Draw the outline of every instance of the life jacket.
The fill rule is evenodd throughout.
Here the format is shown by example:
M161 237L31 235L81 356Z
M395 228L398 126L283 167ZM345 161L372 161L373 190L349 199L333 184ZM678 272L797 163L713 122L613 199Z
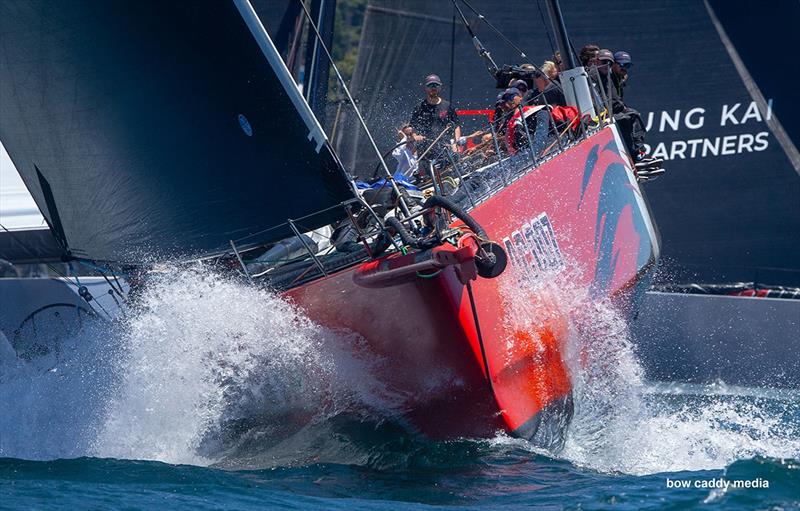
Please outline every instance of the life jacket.
M564 130L568 127L573 130L576 129L579 123L579 112L577 108L573 106L563 106L558 105L554 106L551 106L550 111L552 117L556 125L556 127L560 132Z

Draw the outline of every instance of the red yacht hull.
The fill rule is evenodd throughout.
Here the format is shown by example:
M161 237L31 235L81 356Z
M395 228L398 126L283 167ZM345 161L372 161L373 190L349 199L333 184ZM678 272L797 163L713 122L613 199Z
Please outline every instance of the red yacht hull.
M570 372L563 358L569 311L559 310L534 296L522 306L508 295L522 285L521 274L535 280L536 275L569 267L571 284L599 297L617 296L627 305L635 301L637 284L644 284L659 255L656 231L615 128L606 128L514 181L470 212L493 240L504 245L509 256L509 267L499 278L471 280L471 295L457 264L447 266L433 278L412 277L365 288L358 278L359 272L375 270L375 262L357 266L287 291L285 295L303 308L312 319L325 326L355 332L363 337L367 350L381 359L379 378L400 401L408 425L433 438L492 435L500 429L547 446L559 446L572 413ZM378 262L399 267L414 257L394 254ZM527 318L515 321L522 311Z

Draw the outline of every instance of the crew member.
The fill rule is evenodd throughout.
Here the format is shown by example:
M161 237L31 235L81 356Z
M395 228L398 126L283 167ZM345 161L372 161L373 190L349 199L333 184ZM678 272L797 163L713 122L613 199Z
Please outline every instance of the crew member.
M556 51L553 56L552 58L552 62L556 65L556 67L559 73L566 70L565 67L566 67L561 57L560 51Z
M523 98L529 89L528 83L522 79L518 79L512 81L509 86L509 88L514 88L518 89L523 96Z
M538 155L545 146L550 127L549 111L542 105L520 107L523 98L521 92L515 88L510 88L505 90L501 107L509 118L505 131L504 137L506 148L510 154L516 154L519 150L528 146L528 133L533 145L533 152ZM527 125L526 129L523 123Z
M550 80L557 81L560 73L560 69L556 63L552 61L547 60L541 65L541 70Z
M491 118L492 124L493 122L495 132L500 132L500 129L504 124L502 119L504 114L503 108L502 107L504 91L500 91L497 96L496 101L494 105L494 110Z
M638 177L647 179L656 177L665 172L662 167L663 159L648 156L645 151L645 144L646 128L640 113L636 110L626 105L623 100L624 88L628 81L629 72L633 64L630 54L625 51L617 51L613 56L613 61L610 67L610 87L612 96L622 107L620 111L616 111L614 116L620 129L620 133L634 161Z
M617 91L617 89L614 85L612 67L614 63L614 57L611 51L607 49L601 49L596 56L597 64L595 68L597 73L595 80L599 88L601 88L605 97L611 106L612 113L616 114L624 111L625 105Z
M395 172L395 176L398 172L409 179L418 171L417 151L416 144L422 141L423 137L414 133L414 129L410 125L406 125L398 132L400 138L398 146L393 149L392 155L398 162Z
M440 140L448 140L452 138L458 143L462 142L461 137L461 123L455 110L450 103L440 96L442 82L438 75L432 74L425 77L424 86L426 93L425 99L413 110L409 124L417 134L424 138L419 150L424 153L433 142L445 129L449 125L453 125L452 137L446 133ZM431 158L435 158L441 155L440 149L435 148L430 151Z
M529 87L528 82L523 79L517 79L511 81L508 88L513 88L518 89L522 96L522 104L528 104L532 101L535 94L539 94L535 87L535 81L533 82L534 88Z
M533 72L534 82L539 94L533 99L533 104L556 106L566 106L566 100L563 92L558 85L551 80L541 71L538 70Z
M624 100L624 88L627 82L628 75L628 71L633 64L629 53L623 51L614 52L614 61L611 68L612 74L612 81L618 96Z
M597 65L597 56L600 49L596 44L587 44L581 48L579 55L579 59L583 67L588 68Z

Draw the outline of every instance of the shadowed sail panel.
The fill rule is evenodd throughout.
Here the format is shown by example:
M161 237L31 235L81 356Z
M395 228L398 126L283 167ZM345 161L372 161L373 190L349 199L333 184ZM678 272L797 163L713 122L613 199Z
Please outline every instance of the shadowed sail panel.
M230 240L240 239L353 197L345 173L309 109L299 94L247 2L115 2L93 1L53 2L25 0L0 3L0 138L52 229L75 257L128 263L217 253L226 249ZM251 242L275 240L292 234L286 225L247 239ZM303 223L304 229L323 225L343 215L338 210Z

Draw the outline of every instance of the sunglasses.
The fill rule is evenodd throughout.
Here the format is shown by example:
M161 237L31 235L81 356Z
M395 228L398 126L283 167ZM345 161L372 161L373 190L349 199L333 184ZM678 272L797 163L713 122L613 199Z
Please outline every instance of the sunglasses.
M633 63L626 63L619 66L623 69L627 69L631 68L632 64Z
M441 87L441 84L435 83L429 83L425 85L428 88L433 88L437 89Z

